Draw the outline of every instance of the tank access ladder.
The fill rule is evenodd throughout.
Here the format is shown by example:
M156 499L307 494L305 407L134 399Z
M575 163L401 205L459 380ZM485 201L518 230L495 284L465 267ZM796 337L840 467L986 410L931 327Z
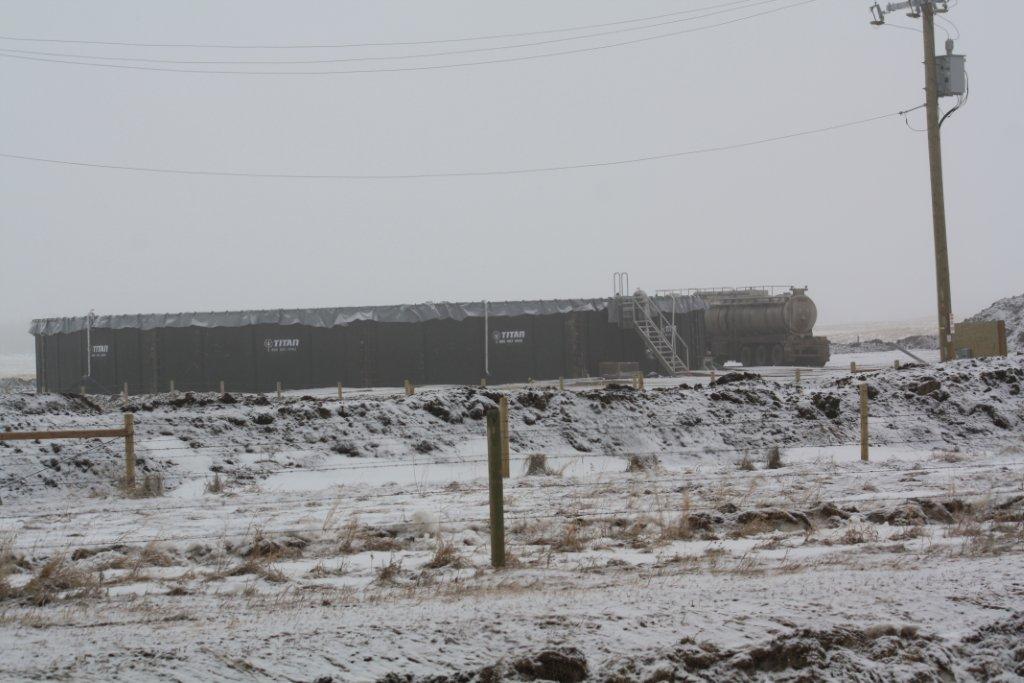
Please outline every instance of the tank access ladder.
M643 290L637 289L633 295L622 295L618 297L621 309L621 323L636 330L643 340L646 346L670 376L679 376L689 370L689 348L669 320L654 301ZM684 353L685 358L679 355L679 349Z

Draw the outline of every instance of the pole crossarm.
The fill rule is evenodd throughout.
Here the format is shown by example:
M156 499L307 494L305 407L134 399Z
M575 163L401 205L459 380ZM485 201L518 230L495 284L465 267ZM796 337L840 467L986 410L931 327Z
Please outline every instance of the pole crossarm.
M927 5L931 5L935 13L943 13L948 12L948 0L905 0L902 2L889 2L883 9L879 3L875 3L871 8L873 19L872 23L876 25L880 25L885 23L885 15L896 12L906 10L910 10L907 15L913 18L919 18L921 15L921 8Z

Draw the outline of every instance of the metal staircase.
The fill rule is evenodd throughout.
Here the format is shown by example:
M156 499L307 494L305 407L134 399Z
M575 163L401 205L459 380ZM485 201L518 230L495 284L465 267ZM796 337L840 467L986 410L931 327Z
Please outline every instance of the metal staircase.
M637 331L650 351L669 375L678 376L689 370L689 349L685 342L679 335L671 321L661 310L657 303L639 288L631 295L623 293L616 296L620 307L620 321L623 326L631 327Z

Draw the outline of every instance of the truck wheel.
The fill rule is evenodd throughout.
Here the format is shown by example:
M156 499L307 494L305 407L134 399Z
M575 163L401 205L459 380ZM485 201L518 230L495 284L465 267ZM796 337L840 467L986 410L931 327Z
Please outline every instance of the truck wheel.
M740 360L741 364L745 367L750 367L753 362L753 353L751 347L745 346L741 348L740 356Z
M772 365L777 366L783 365L784 357L784 348L780 345L776 345L772 348L771 357L772 361Z
M757 365L762 367L767 365L768 355L768 351L766 346L758 346L756 352L756 359Z

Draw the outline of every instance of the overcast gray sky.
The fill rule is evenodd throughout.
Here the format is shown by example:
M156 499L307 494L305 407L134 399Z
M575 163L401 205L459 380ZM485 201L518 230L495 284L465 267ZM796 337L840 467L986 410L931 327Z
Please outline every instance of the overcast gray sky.
M751 148L629 165L528 175L408 180L306 180L174 176L0 159L0 347L30 347L30 318L84 314L381 304L427 301L601 296L610 293L612 271L629 270L633 284L647 289L771 283L809 285L824 322L899 319L933 314L935 294L926 140L897 117L868 125ZM223 75L101 68L0 57L0 153L122 165L267 173L388 174L504 169L612 160L742 142L894 112L923 103L920 33L868 25L868 0L819 0L797 8L704 31L572 55L457 68L339 75ZM597 24L720 4L726 0L398 1L60 2L0 1L0 34L14 36L139 43L326 44L435 40ZM961 32L973 89L969 105L943 128L954 311L960 317L1023 288L1018 171L1024 140L1024 95L1018 39L1023 3L962 1L948 14ZM563 38L572 33L433 45L311 50L139 48L0 40L3 49L187 60L247 59L298 60L415 54ZM796 2L784 0L741 12L652 29L540 46L442 57L284 67L293 70L390 68L497 59L594 46L696 27ZM921 111L909 115L912 126L924 126ZM920 26L897 13L893 23Z

